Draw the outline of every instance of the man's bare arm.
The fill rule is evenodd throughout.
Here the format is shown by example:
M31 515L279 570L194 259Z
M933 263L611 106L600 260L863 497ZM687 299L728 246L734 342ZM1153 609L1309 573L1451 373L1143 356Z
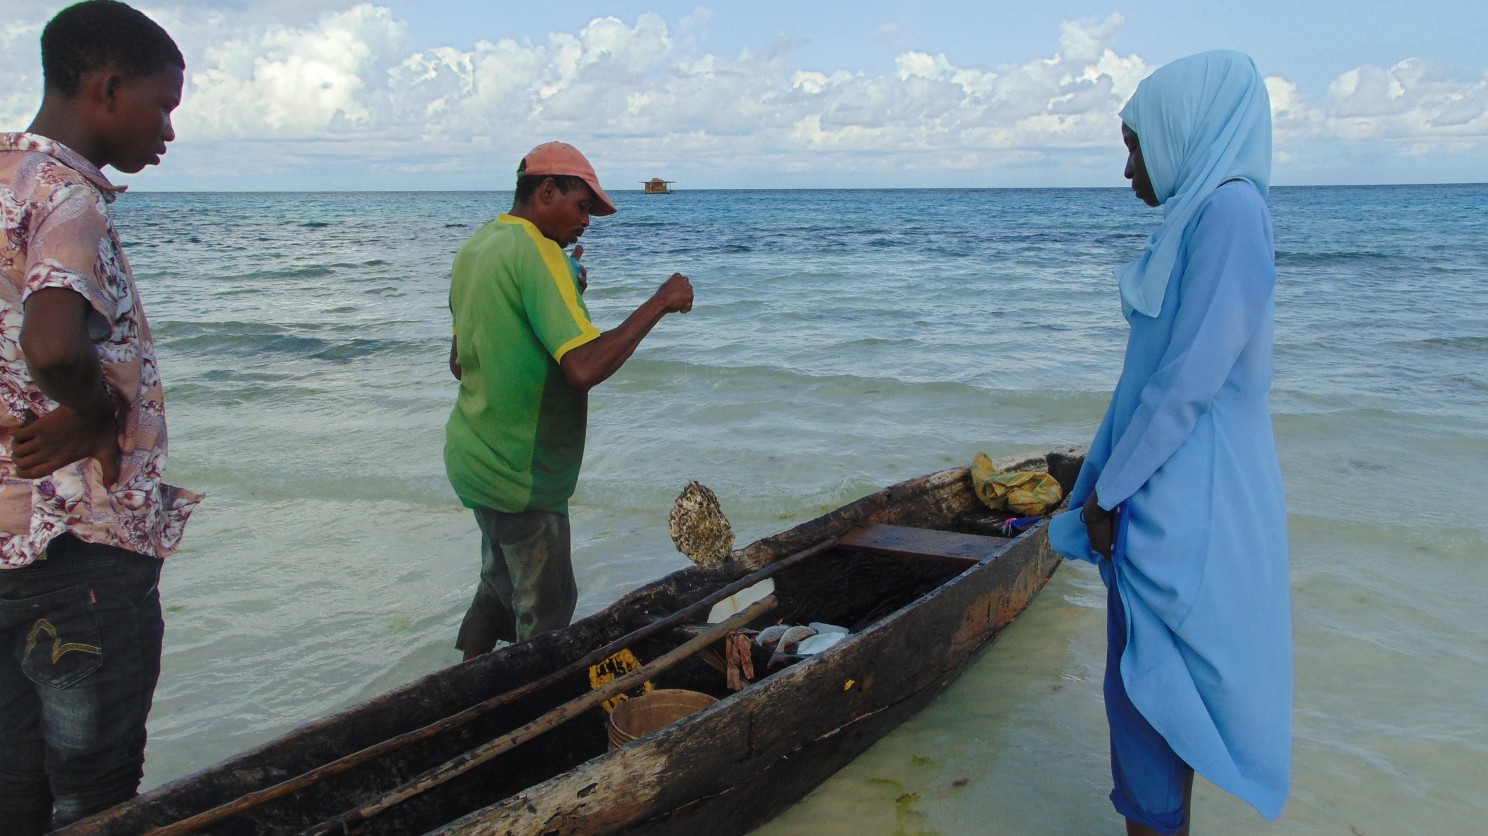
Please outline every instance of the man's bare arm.
M83 458L97 458L102 465L105 483L112 486L118 479L118 417L120 406L105 388L97 350L87 333L88 302L81 294L62 288L47 288L32 294L26 301L20 342L32 378L43 393L62 406L14 431L14 458L20 478L40 478Z
M638 308L619 326L602 334L597 338L566 353L560 364L570 384L581 391L587 391L607 379L619 369L658 322L668 313L687 313L692 309L693 291L688 278L675 272L651 297Z

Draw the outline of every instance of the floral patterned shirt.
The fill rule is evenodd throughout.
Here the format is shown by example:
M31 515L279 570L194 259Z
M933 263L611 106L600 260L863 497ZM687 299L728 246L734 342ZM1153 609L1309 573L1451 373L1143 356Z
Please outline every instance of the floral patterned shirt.
M0 133L0 330L0 569L24 566L39 558L51 540L67 530L84 541L109 544L160 559L177 550L185 523L201 496L162 482L167 450L164 402L151 332L107 205L124 189L113 186L97 168L66 146L45 137L23 133ZM101 467L95 459L83 459L38 480L16 478L12 452L13 429L58 407L32 381L20 344L24 303L30 294L45 288L65 288L81 294L91 305L87 330L97 346L106 384L129 406L120 423L120 480L112 488L103 484Z

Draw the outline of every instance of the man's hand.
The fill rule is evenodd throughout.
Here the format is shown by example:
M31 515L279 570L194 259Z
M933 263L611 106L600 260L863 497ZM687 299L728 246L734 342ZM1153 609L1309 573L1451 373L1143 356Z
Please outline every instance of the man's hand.
M450 372L456 380L462 380L462 371L458 361L458 353L457 336L452 336L448 362Z
M30 376L40 390L59 405L58 409L14 431L14 456L20 478L40 478L81 459L96 458L102 463L105 485L116 484L119 470L118 417L123 411L114 394L105 387L98 352L88 333L89 302L80 294L69 289L51 287L34 292L25 301L20 342Z
M693 291L689 278L679 273L674 273L658 290L653 297L663 304L664 313L688 313L693 307Z
M1116 514L1101 507L1097 496L1093 491L1080 513L1086 526L1088 537L1094 550L1109 559L1112 554L1116 531Z
M85 416L66 406L61 406L55 410L22 427L16 428L13 433L14 443L13 450L17 476L26 479L42 478L81 459L97 458L102 466L104 485L111 487L119 480L118 426L114 416Z
M688 313L693 305L693 291L689 278L679 273L674 273L653 295L616 328L601 334L598 338L570 350L560 361L560 366L570 384L585 393L614 374L632 354L651 329L668 313Z

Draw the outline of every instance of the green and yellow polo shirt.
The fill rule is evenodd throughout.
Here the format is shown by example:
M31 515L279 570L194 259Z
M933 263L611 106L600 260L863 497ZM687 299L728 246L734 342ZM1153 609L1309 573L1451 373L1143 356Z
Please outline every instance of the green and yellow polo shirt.
M457 401L446 427L445 464L450 481L463 505L514 513L530 509L566 512L581 466L587 423L587 394L571 387L558 363L567 352L601 335L591 322L566 253L528 221L504 213L478 230L460 249L453 266L449 301L454 323L461 380Z

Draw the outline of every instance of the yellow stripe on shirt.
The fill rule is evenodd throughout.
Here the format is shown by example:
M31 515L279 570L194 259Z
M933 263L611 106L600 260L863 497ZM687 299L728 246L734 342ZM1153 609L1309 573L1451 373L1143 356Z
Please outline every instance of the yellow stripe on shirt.
M580 304L568 257L557 243L545 237L530 221L503 213L501 220L519 223L530 238L535 242L553 281L575 323L580 325L581 333L558 348L554 353L554 360L560 362L567 351L594 340L602 333L593 324Z

